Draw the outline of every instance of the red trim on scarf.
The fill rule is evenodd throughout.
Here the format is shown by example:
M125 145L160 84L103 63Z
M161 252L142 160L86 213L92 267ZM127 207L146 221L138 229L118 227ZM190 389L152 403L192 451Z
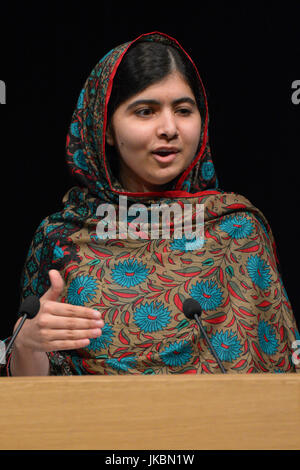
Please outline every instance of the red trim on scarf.
M105 101L104 119L103 124L102 148L103 159L107 180L109 184L110 188L113 192L116 192L112 187L108 171L106 164L105 151L106 130L107 122L107 108L109 99L111 94L113 82L114 77L117 71L119 65L125 54L132 43L130 43L123 52L116 62L114 69L110 77L107 90Z
M155 31L150 33L146 33L141 35L131 42L128 45L116 62L114 69L109 80L105 102L104 119L103 126L102 147L103 161L107 178L111 191L118 194L136 197L164 196L171 197L181 197L198 196L207 194L205 191L193 194L179 189L186 177L202 156L207 143L208 113L208 107L206 93L198 70L193 61L176 39L164 33ZM176 189L172 191L150 192L138 192L134 193L130 192L124 192L115 190L112 186L106 163L105 152L105 147L107 119L107 108L113 85L113 81L119 65L125 54L132 45L143 37L152 35L157 34L165 37L177 44L177 45L188 58L194 67L202 88L205 104L206 112L203 138L203 142L197 156L193 160L189 166L184 172L176 184ZM208 194L219 194L221 191L210 191Z

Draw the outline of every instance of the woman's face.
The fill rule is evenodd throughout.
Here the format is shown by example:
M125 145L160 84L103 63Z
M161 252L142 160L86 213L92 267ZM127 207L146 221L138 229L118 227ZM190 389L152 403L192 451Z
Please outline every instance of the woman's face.
M174 72L121 104L114 113L106 135L108 144L115 146L120 157L120 172L119 177L124 188L131 192L144 192L159 191L165 189L166 185L186 169L193 159L196 153L200 137L201 125L201 119L194 95L190 87L178 72Z

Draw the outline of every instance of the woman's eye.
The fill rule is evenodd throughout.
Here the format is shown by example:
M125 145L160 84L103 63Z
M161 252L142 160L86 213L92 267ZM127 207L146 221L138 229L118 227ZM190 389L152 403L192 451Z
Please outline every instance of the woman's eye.
M153 113L153 110L150 108L141 108L143 109L139 109L135 111L135 113L136 115L144 117L149 116Z
M135 115L142 117L148 117L152 115L156 112L155 109L154 109L150 107L144 107L146 108L142 108L135 110ZM192 115L192 110L188 108L180 108L176 110L175 111L175 112L183 116L189 116L191 113Z
M192 112L192 110L188 108L181 108L176 111L183 115L190 115Z

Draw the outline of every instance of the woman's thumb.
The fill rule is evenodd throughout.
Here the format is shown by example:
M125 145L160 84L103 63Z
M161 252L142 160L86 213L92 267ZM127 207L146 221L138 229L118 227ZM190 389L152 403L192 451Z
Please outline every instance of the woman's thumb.
M53 269L48 272L51 284L50 288L49 288L43 296L43 300L48 300L57 301L63 290L64 286L64 281L59 271Z

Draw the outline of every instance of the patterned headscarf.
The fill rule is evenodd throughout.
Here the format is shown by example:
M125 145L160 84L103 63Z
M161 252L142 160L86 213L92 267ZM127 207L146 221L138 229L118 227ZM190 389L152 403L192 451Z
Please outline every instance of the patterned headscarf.
M202 309L202 323L221 361L228 372L292 372L299 371L292 357L292 344L299 335L288 297L282 283L273 235L265 216L243 196L233 193L226 193L219 189L208 143L208 110L204 87L197 70L202 101L200 112L202 123L199 151L189 166L176 180L170 190L158 193L127 193L111 169L105 146L105 134L107 123L107 108L118 67L129 48L140 41L154 41L177 48L191 60L176 40L164 34L155 32L143 35L133 41L114 48L93 69L80 94L67 137L67 162L73 175L78 177L79 185L68 191L63 200L63 210L44 219L35 233L25 265L22 283L22 298L31 294L42 295L49 287L48 270L59 269L65 281L65 289L60 301L99 309L104 319L105 325L99 338L90 340L89 346L80 350L49 353L52 374L103 374L220 373L220 369L195 321L187 319L183 312L183 301L188 298L196 298ZM153 202L165 203L174 202L204 205L204 244L173 237L154 239L101 239L97 234L97 209L100 203L108 203L117 206L121 195L127 195L128 203L141 202L148 210Z
M172 191L161 193L127 193L112 172L105 151L105 135L107 123L107 108L113 84L113 80L122 59L130 47L141 41L150 41L159 42L176 48L183 52L182 48L176 40L160 33L152 33L143 35L134 41L120 46L114 49L101 60L92 71L80 94L76 109L73 116L69 134L67 140L67 162L72 171L88 189L90 194L107 202L114 202L118 200L118 194L127 195L128 199L134 201L142 198L144 203L153 196L174 197L186 196L187 192L194 193L209 188L216 188L216 177L208 143L208 111L205 90L197 69L194 67L199 80L200 94L201 98L200 105L201 123L200 149L190 165L178 179Z

